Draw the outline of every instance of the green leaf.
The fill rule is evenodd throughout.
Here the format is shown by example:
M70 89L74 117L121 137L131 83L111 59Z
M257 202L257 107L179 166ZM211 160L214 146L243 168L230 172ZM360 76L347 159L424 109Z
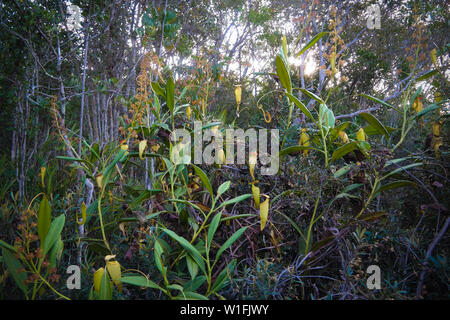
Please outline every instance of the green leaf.
M303 239L304 240L306 240L306 236L305 238L304 234L298 225L289 217L280 211L277 212L279 213L288 220L288 221L296 230Z
M99 296L99 300L111 300L112 298L112 292L113 290L112 283L108 275L108 272L105 270L103 273L103 275L100 284Z
M39 211L37 224L38 234L41 246L42 247L49 230L51 222L51 209L46 195L44 195L39 207Z
M424 163L412 163L414 164L407 165L403 167L398 168L395 170L387 174L380 179L381 180L385 179L390 176L396 174L400 172L417 166L420 166Z
M384 134L385 133L380 133L379 130L373 127L370 124L364 127L363 128L364 132L369 136L380 134ZM395 128L388 126L384 126L386 130L390 133L396 130Z
M165 96L165 94L164 90L163 90L158 82L153 82L152 81L151 86L155 94L163 97Z
M221 213L219 211L214 217L208 229L207 240L207 247L208 251L210 249L212 240L220 222L221 217Z
M339 159L349 153L358 148L357 141L352 141L354 142L350 142L338 148L333 152L332 157L330 160L330 164L331 163L336 160Z
M320 123L324 123L326 128L329 130L329 129L334 128L335 124L335 117L333 112L323 103L321 103L319 109L319 119Z
M313 147L299 146L290 146L280 151L279 156L300 152L300 151L313 149Z
M364 94L359 94L362 96L373 101L389 108L391 108L399 112L399 110L390 104L382 100L377 98L370 95Z
M216 257L214 263L215 264L224 251L228 249L242 234L246 231L247 227L242 227L237 231L221 246L216 255Z
M377 189L375 193L375 195L388 190L402 187L409 186L415 186L415 183L411 181L405 180L398 180L384 185Z
M364 184L355 183L357 184L352 184L344 188L342 192L344 193L348 193L348 192L353 190L363 185Z
M320 97L309 91L305 89L301 89L303 88L299 89L300 91L312 99L322 104L326 103L320 98Z
M301 56L304 53L316 43L324 36L329 32L320 32L309 41L297 54L297 57Z
M425 80L430 77L436 74L438 74L438 71L436 70L432 70L417 78L416 81L421 81Z
M426 114L437 109L441 108L441 106L436 104L432 104L430 105L418 113L416 115L416 119L417 119Z
M191 279L195 279L196 275L197 277L199 267L198 266L196 262L192 259L190 255L186 255L186 261L189 273L190 273L191 277Z
M245 194L240 196L239 196L221 203L217 209L218 209L227 205L233 204L239 202L240 202L252 196L252 194Z
M178 235L174 232L168 229L164 229L164 232L174 240L178 242L187 252L191 254L191 256L193 259L204 273L205 273L205 268L203 259L199 251L188 241L184 238Z
M0 246L9 250L15 253L17 253L17 252L16 248L15 248L7 243L1 240L0 241Z
M237 262L236 259L233 259L220 273L215 280L214 284L212 285L211 289L211 293L218 292L224 287L225 280L227 279L227 275L231 274L234 270Z
M225 182L219 186L217 193L217 198L218 198L225 192L230 188L231 182L229 181L227 181Z
M149 288L158 289L162 291L164 291L164 289L152 281L148 279L143 276L126 276L121 278L121 282L124 283L133 285L141 287L145 287Z
M288 93L287 94L287 95L290 101L294 103L307 117L315 123L315 120L310 112L304 104L294 96L292 94Z
M173 297L173 299L178 300L209 300L207 297L198 293L188 291L175 297Z
M55 158L62 160L77 162L82 162L87 164L93 167L93 164L90 162L86 160L78 158L63 156L58 156Z
M364 112L357 115L367 121L371 126L372 127L376 129L380 134L384 134L386 137L387 138L389 137L389 133L382 123L375 117L369 113Z
M412 105L416 99L416 98L420 96L422 90L422 86L420 86L412 97L411 97L409 105L409 109L411 109Z
M61 237L60 237L55 244L51 249L49 253L49 260L50 266L54 267L56 268L59 261L60 261L61 257L64 247L64 243L61 239Z
M197 166L193 164L191 164L194 168L195 171L197 175L201 180L204 186L210 194L213 199L214 197L214 195L212 187L209 179L205 172L200 168Z
M334 178L336 178L336 179L346 174L351 170L352 166L348 165L349 166L345 166L338 170L334 173Z
M276 62L277 74L283 87L287 90L288 93L292 93L292 86L290 76L287 70L287 67L283 59L282 59L280 55L277 55L276 60Z
M163 250L163 249L158 240L155 240L154 245L154 257L156 266L163 276L165 279L166 269L164 266L162 258Z
M169 78L166 85L166 97L167 105L172 114L172 111L173 113L175 103L174 92L175 88L173 79L174 78L170 77Z
M4 259L4 261L9 272L12 276L18 287L22 290L26 297L27 297L27 288L24 283L24 280L26 280L27 276L26 272L19 273L18 271L19 269L23 269L23 266L19 260L8 250L4 248L2 248L2 255Z
M56 218L51 224L47 235L44 241L43 248L43 254L46 255L53 246L60 238L62 230L64 226L65 220L65 216L66 215L62 214Z
M197 290L206 280L206 276L204 275L200 275L189 281L184 284L184 291L187 292L193 292Z
M373 213L369 213L360 217L359 220L366 221L370 221L378 219L378 218L383 216L387 214L386 212L375 212Z

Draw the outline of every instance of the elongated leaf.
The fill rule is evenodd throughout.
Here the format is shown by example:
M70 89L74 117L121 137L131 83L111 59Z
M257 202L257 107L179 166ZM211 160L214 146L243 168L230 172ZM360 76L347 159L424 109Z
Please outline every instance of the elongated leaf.
M24 270L22 263L8 250L4 248L2 248L2 255L7 268L9 272L12 276L18 287L22 290L26 297L27 295L27 288L24 283L24 280L26 280L27 276L25 272L20 273L17 271L21 269Z
M112 292L113 290L112 283L108 274L108 272L104 271L101 280L100 285L99 296L99 300L111 300L112 298Z
M303 239L304 240L306 240L306 236L305 238L304 234L298 225L289 217L280 211L278 211L282 216L288 220L288 221L296 230Z
M56 268L61 258L62 253L64 248L64 243L61 239L61 237L60 237L55 244L51 249L49 253L49 260L50 266L54 267Z
M207 297L198 293L189 291L186 291L181 294L173 298L173 299L178 300L209 300Z
M208 251L211 246L212 240L217 229L219 225L221 217L221 213L219 211L214 217L208 229L207 240L207 245Z
M366 134L366 135L370 136L379 134L383 134L384 133L380 133L379 130L376 129L369 124L370 125L366 125L368 126L363 127L363 129ZM395 128L388 126L384 126L386 130L390 133L396 130Z
M203 259L199 251L188 241L184 238L178 235L174 232L168 229L164 229L164 232L168 235L174 240L178 242L186 251L190 253L193 259L204 273L205 273L205 268Z
M288 93L287 94L287 95L290 101L294 103L307 117L315 123L315 120L310 112L304 104L294 96L292 94Z
M214 283L211 288L211 292L213 293L215 292L219 292L224 286L226 278L227 280L227 275L232 274L235 268L237 263L236 259L233 259L220 273L217 277Z
M46 195L44 195L39 207L39 210L37 226L39 239L42 247L43 244L49 230L51 222L51 210L48 199Z
M386 215L388 213L384 212L375 212L373 213L369 213L360 217L359 220L366 221L372 221L378 219L378 218Z
M378 194L385 191L392 189L408 186L414 186L415 184L414 182L406 180L398 180L400 181L395 181L384 185L379 188L378 189L375 194Z
M336 179L342 176L343 175L347 174L351 169L352 168L349 164L348 166L345 166L338 170L334 173L334 178L336 178Z
M322 104L324 104L324 102L320 97L309 91L305 89L300 89L300 91L312 99Z
M252 194L245 194L240 196L239 196L221 203L217 209L218 209L227 205L233 204L239 202L240 202L252 196Z
M225 192L230 188L231 182L229 181L227 181L225 182L219 186L217 193L217 198L218 198Z
M420 77L417 78L416 81L421 81L425 80L430 77L438 73L438 71L437 70L434 70L430 71L426 73Z
M158 289L162 291L164 291L164 289L152 281L148 279L143 276L125 276L121 278L121 282L124 283L133 285L141 287L145 287L149 288Z
M290 146L280 151L279 156L291 154L300 152L301 151L313 149L313 147L301 146Z
M344 188L342 192L346 193L355 189L358 188L364 184L355 183L357 184L352 184Z
M55 158L62 160L77 162L80 162L85 163L93 167L93 164L90 162L86 160L78 158L63 156L58 156Z
M400 172L417 166L420 166L424 163L412 163L414 164L407 165L403 167L397 169L387 174L380 179L381 180L385 179L390 176L396 174Z
M437 109L441 108L441 106L436 104L432 104L430 105L421 111L416 114L416 118L421 118L419 117L423 116L428 113Z
M382 123L375 117L369 113L364 112L359 114L359 117L363 118L365 120L374 128L380 133L385 135L387 139L389 137L389 133Z
M43 253L45 256L48 252L58 240L60 238L62 230L64 226L65 220L65 216L66 215L62 214L56 218L51 224L47 235L44 241L43 248Z
M391 108L397 111L399 111L399 110L390 104L382 100L377 98L370 95L365 94L361 94L361 96L362 96L373 101L389 108Z
M340 147L333 152L332 157L330 160L330 164L331 163L336 160L339 159L349 153L358 148L356 140L352 142L348 143Z
M205 172L200 168L197 166L193 164L191 164L194 168L195 171L197 175L201 180L204 186L210 194L212 198L214 195L212 187L209 179Z
M290 76L287 70L287 67L283 59L282 59L280 55L277 55L276 60L276 62L277 74L283 87L287 90L288 93L292 93L292 86Z
M0 247L7 249L15 253L17 253L17 249L5 242L1 240L0 241Z
M199 268L196 262L192 259L190 255L186 255L186 261L189 273L190 273L191 277L191 279L195 279L196 275L197 276Z
M320 32L311 39L297 54L297 57L301 56L304 53L316 43L324 36L329 32Z
M226 250L245 232L247 228L248 227L242 227L237 231L221 246L216 255L216 257L214 263L215 264L223 253Z
M154 257L156 266L163 276L165 278L166 269L165 268L163 264L162 256L163 252L163 249L158 240L155 240L154 245Z
M172 114L173 112L175 103L174 100L174 92L175 88L173 79L174 78L170 77L169 78L166 85L166 97L167 105Z
M193 292L197 290L206 280L206 276L202 275L198 276L197 276L193 279L185 283L183 287L185 292Z

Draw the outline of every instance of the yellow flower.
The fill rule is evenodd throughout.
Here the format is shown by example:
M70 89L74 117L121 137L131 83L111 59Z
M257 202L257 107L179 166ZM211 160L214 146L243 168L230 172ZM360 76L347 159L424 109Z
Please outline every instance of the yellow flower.
M258 187L253 184L252 185L252 191L255 204L255 208L258 209L259 209L260 205L260 191L259 187Z
M265 226L268 219L269 203L269 198L270 197L266 196L266 200L262 203L260 205L260 215L261 227L261 231L263 230Z
M302 146L309 147L310 145L310 140L309 136L306 132L306 129L304 128L303 127L300 137L299 145ZM309 150L304 150L303 154L304 154L305 158L307 155Z
M144 159L143 156L143 154L147 146L147 140L145 139L141 141L140 140L139 147L139 157L142 161Z
M257 159L257 153L255 152L250 152L249 159L249 167L250 173L253 179L254 180L255 180L254 175L254 170L256 165Z
M349 142L349 139L346 133L344 132L346 131L339 131L339 133L338 133L341 139L342 143L346 144L347 143Z
M422 97L417 97L414 101L412 105L412 109L416 112L414 113L418 113L423 110Z
M192 110L190 106L189 105L186 109L186 112L188 120L190 120L192 114Z
M432 126L433 135L436 137L439 137L440 135L440 129L442 125L443 124L439 121L435 121Z
M94 273L94 290L98 293L100 292L100 288L101 282L104 272L104 267L100 268Z
M119 292L123 291L122 290L121 279L121 267L119 262L117 261L107 261L106 264L106 268L113 282L118 288Z
M226 164L226 159L225 154L223 149L219 149L218 154L218 163L222 164Z
M45 167L41 167L41 177L42 187L45 187L45 179L46 169Z
M103 174L100 174L96 176L96 181L99 188L102 189L102 182Z
M360 128L357 133L356 136L358 141L366 141L366 136L365 132L363 128Z

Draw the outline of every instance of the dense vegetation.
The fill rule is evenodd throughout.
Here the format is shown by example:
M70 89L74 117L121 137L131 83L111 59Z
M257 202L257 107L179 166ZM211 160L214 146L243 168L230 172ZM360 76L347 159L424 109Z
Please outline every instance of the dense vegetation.
M448 299L449 152L448 125L449 8L445 1L378 1L381 11L380 28L368 29L367 20L373 18L367 8L376 1L297 1L71 0L13 0L0 2L0 150L0 299L440 299ZM245 165L229 162L230 148L216 149L217 164L176 163L180 145L168 137L173 130L183 128L194 136L194 121L201 121L202 129L224 134L226 129L279 129L279 167L275 175L261 175L262 162L253 163L256 155L247 149ZM380 288L368 288L368 266L378 266L381 272ZM69 289L67 281L75 267L80 267L81 288Z

